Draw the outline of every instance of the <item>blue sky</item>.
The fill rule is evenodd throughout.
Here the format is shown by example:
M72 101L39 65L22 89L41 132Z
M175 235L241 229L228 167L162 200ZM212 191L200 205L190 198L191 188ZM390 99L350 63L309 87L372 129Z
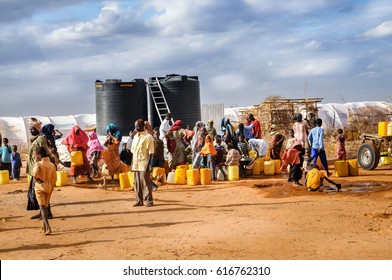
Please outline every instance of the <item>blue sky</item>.
M120 79L127 81L175 73L185 75L199 76L202 103L224 103L226 107L260 104L268 96L280 96L285 98L324 97L323 103L342 103L358 101L392 101L392 55L392 4L387 0L364 1L244 0L179 0L110 1L76 0L61 1L45 0L0 0L0 82L2 98L0 116L63 115L95 112L95 80Z

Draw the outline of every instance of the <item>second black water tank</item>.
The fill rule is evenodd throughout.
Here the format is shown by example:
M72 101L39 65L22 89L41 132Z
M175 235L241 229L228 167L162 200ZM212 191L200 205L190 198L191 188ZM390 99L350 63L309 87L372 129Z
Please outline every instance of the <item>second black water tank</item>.
M188 76L175 74L171 74L158 78L174 120L182 120L184 129L188 124L192 130L196 122L201 120L201 112L200 89L199 81L197 76ZM150 95L150 119L153 127L159 127L160 121L152 100Z

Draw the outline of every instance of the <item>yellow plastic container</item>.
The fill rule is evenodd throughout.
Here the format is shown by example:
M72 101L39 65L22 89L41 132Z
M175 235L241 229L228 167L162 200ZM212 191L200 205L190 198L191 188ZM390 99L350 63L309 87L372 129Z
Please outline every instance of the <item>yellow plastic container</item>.
M349 160L348 161L349 171L349 175L352 176L358 176L359 174L358 160L356 159L351 159Z
M71 165L78 166L82 166L83 164L83 156L81 151L72 151L70 155L71 157Z
M249 155L252 159L256 158L257 154L256 151L252 150L249 151Z
M158 167L154 167L152 171L152 175L155 179L156 178L160 175L162 176L166 176L165 169L165 168Z
M192 164L188 164L188 170L192 170L193 169L192 165L193 166Z
M390 123L392 122L388 123L387 128L387 136L392 136L392 123Z
M187 185L194 186L194 185L198 185L200 180L199 171L198 169L191 169L186 171L187 181Z
M128 178L129 184L129 185L132 189L134 186L134 172L130 171L129 171L126 173Z
M265 157L260 158L260 157L255 160L260 162L260 173L263 172L264 172L264 165Z
M186 182L186 168L183 168L179 166L179 167L176 168L175 173L175 184L177 184L184 185Z
M259 160L255 160L253 164L252 171L252 175L260 175L260 162Z
M9 184L9 174L8 170L0 170L0 185L5 184Z
M67 184L68 175L66 171L57 171L56 173L57 177L55 185L58 187L59 187L63 186Z
M279 159L274 159L273 161L275 166L274 167L276 176L277 175L281 174L280 169L281 164L281 160Z
M120 190L124 190L126 188L130 188L130 185L129 178L127 174L128 173L120 173L119 176Z
M388 122L379 122L378 125L378 135L381 136L387 136Z
M206 185L211 184L211 169L206 168L202 168L201 170L200 168L200 179L201 185Z
M237 166L228 166L228 180L230 181L234 181L239 180L239 167Z
M130 166L126 164L123 163L121 164L122 168L122 172L125 173L129 171L130 171Z
M115 180L119 180L119 173L117 173L113 175L113 179Z
M264 164L264 174L269 176L271 175L275 175L275 162L272 160L268 160L270 161L265 161Z
M335 166L335 171L334 176L337 177L344 177L349 176L349 166L348 161L342 161L338 160L340 161L335 161L334 168Z

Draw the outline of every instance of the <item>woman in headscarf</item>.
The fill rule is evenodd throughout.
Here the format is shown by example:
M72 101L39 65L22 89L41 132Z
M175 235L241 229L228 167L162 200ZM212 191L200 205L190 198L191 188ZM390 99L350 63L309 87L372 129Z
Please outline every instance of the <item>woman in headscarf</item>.
M285 138L282 133L278 130L276 125L274 124L272 124L269 130L270 134L270 145L269 143L270 149L270 155L271 159L280 159L280 154Z
M225 130L224 129L225 133L224 136L222 138L223 141L227 143L226 144L232 143L233 144L235 148L237 148L237 144L238 142L235 135L234 131L229 118L225 118L223 125Z
M79 166L71 165L70 173L73 178L73 183L77 185L77 177L80 175L87 175L90 183L94 181L92 179L90 176L90 169L89 162L87 158L88 143L89 139L87 134L78 126L74 125L68 134L62 142L66 146L70 155L74 151L81 151L83 159L83 164Z
M55 142L54 133L55 135L54 125L52 124L47 124L41 128L40 133L40 134L44 136L47 141L49 149L50 149L51 153L49 157L50 157L51 162L55 164L57 166L59 160L59 156L57 150L57 148Z
M300 180L302 177L302 168L301 170L302 162L301 153L302 149L302 145L300 141L296 141L293 145L293 146L286 150L282 157L282 164L280 170L282 172L287 172L287 166L290 166L290 171L289 175L288 182L293 182L293 186L297 186L301 185Z
M175 147L169 151L171 156L169 161L169 165L170 169L175 169L178 165L182 165L186 163L185 146L182 140L186 137L185 132L185 131L182 127L182 121L180 120L176 120L172 126L170 128L166 136L168 142L168 146L172 146L169 141L174 142L175 142Z
M104 160L106 164L106 168L110 176L112 176L112 180L114 179L114 175L122 172L122 167L120 159L119 148L121 143L122 135L121 131L119 129L116 124L110 123L112 124L107 125L106 129L107 133L106 139L104 145L108 148L103 153Z
M88 143L89 148L87 152L87 155L90 162L91 174L92 177L98 177L99 175L98 161L101 157L101 153L104 149L98 139L97 135L94 131L89 133L89 139L90 139Z
M197 121L193 129L193 136L191 142L192 157L192 161L194 161L196 156L197 150L198 140L200 136L201 130L199 130L205 126L203 122L201 121Z

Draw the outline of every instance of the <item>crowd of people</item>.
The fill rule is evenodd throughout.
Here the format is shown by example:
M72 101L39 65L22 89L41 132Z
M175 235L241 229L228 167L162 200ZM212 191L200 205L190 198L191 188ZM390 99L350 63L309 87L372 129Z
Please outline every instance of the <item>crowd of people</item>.
M115 175L124 171L124 165L134 172L135 206L144 206L150 207L154 205L152 191L158 188L151 179L150 172L154 167L164 167L166 161L170 170L175 170L178 165L191 164L194 169L207 168L211 170L211 181L227 179L227 166L239 166L243 176L246 172L242 168L252 163L251 150L256 157L268 157L281 160L280 171L288 173L288 180L295 186L306 185L310 191L320 190L323 178L333 183L328 177L330 176L324 145L324 131L321 120L311 113L305 118L299 113L295 114L287 138L279 129L276 124L272 124L267 131L269 141L262 139L264 135L259 121L252 114L248 114L244 122L234 127L229 118L224 116L220 124L220 133L215 127L212 119L205 124L199 120L191 130L188 125L184 128L181 120L174 121L172 114L168 113L159 127L152 128L148 121L138 119L129 133L129 141L122 143L122 133L115 123L107 124L105 141L101 144L95 131L87 133L77 125L73 126L69 133L64 137L52 124L43 125L38 119L32 118L29 122L31 138L26 163L26 173L29 179L28 210L41 210L31 218L40 218L43 222L40 232L50 235L51 231L48 219L54 218L50 206L50 199L56 180L56 171L59 164L65 165L60 159L56 144L57 139L62 138L61 144L65 145L69 154L80 153L82 160L80 164L70 164L70 174L74 184L79 184L78 175L85 175L90 183L102 175L101 162L103 162L108 175L114 180ZM9 171L10 179L19 180L22 161L16 145L9 146L8 139L0 137L0 169ZM346 160L345 142L347 138L342 129L337 129L336 152L338 160ZM326 173L323 175L316 164L318 157Z

